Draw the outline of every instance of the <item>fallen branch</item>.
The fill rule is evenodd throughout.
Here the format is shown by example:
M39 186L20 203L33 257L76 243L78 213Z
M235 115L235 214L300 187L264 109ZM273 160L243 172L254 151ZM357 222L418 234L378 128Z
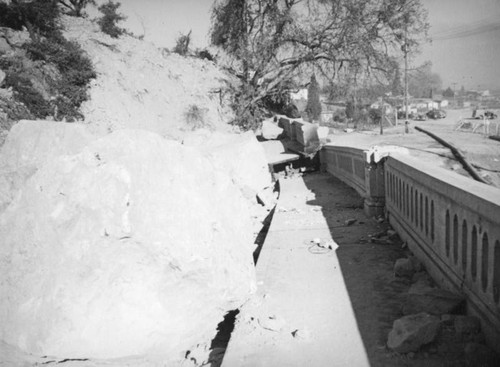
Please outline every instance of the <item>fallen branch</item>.
M428 135L441 144L446 147L449 148L452 153L462 165L465 170L477 181L487 184L490 184L485 180L484 180L466 159L462 153L454 146L443 139L432 133L415 125L415 129Z

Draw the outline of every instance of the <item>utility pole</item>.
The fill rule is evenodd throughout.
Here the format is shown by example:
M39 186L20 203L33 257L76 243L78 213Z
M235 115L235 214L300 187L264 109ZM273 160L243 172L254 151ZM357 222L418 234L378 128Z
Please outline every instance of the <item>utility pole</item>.
M405 85L405 92L404 96L405 106L405 133L409 133L408 110L409 109L408 104L408 55L409 49L407 39L407 25L405 25L405 33L404 44L402 47L403 53L404 51L405 71L404 77Z
M453 87L453 105L455 109L457 106L457 100L456 96L457 92L456 89L457 83L455 82L452 83Z

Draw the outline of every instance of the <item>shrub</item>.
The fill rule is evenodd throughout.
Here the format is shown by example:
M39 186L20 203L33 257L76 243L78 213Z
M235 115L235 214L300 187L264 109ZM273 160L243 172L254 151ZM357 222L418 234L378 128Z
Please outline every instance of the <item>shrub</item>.
M119 2L116 3L110 0L107 3L103 4L98 7L99 11L104 15L96 21L99 24L101 31L107 34L113 38L117 38L125 33L125 29L118 27L117 23L127 18L123 15L118 13L117 10L121 5Z
M190 126L193 131L200 128L206 128L210 126L205 121L205 116L206 110L201 108L194 104L191 104L187 109L184 114L185 120L188 126Z
M205 59L211 61L215 61L215 58L208 50L204 49L202 50L197 51L196 56L201 59Z
M248 84L245 84L239 88L233 86L231 92L231 105L236 117L230 124L237 126L243 131L254 130L254 131L261 127L262 120L265 118L267 112L263 101L261 100L254 102L256 90Z
M15 99L23 103L34 117L43 119L51 115L53 110L49 102L45 100L41 94L35 89L29 77L21 72L10 72L6 75L5 86L13 88Z
M34 0L29 2L20 2L0 3L0 26L3 26L18 30L21 30L23 26L27 28L32 39L37 39L40 35L49 36L59 32L58 18L59 16L59 9L56 1L52 0Z
M174 46L173 52L183 56L187 55L189 51L189 45L191 41L191 30L189 33L185 35L181 35L177 38L175 48Z
M379 124L382 118L382 111L379 109L374 108L370 108L370 109L368 112L368 114L370 118L374 124Z
M60 78L53 81L53 86L59 96L53 102L58 108L58 116L63 116L69 120L80 119L82 116L78 109L83 101L88 100L87 89L87 85L96 75L91 62L79 45L75 42L67 40L61 37L51 38L33 42L27 45L27 51L31 58L35 60L41 60L55 65L60 73Z

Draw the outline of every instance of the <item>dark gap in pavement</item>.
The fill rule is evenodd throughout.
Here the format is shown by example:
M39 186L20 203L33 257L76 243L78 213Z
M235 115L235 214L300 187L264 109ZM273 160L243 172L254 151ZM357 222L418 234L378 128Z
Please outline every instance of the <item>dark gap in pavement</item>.
M222 363L224 355L232 333L234 328L236 317L239 313L239 309L235 309L227 312L223 320L219 323L217 328L218 332L212 341L210 347L211 351L209 355L209 363L211 367L219 367Z

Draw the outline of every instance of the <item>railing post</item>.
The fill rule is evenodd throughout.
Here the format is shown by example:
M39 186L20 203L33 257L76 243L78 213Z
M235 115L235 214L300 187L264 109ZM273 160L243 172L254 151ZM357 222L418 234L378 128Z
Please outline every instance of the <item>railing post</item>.
M365 186L366 194L364 202L364 211L367 216L379 216L384 214L385 200L385 189L384 166L384 159L376 163L370 157L370 161L366 161L365 170Z

